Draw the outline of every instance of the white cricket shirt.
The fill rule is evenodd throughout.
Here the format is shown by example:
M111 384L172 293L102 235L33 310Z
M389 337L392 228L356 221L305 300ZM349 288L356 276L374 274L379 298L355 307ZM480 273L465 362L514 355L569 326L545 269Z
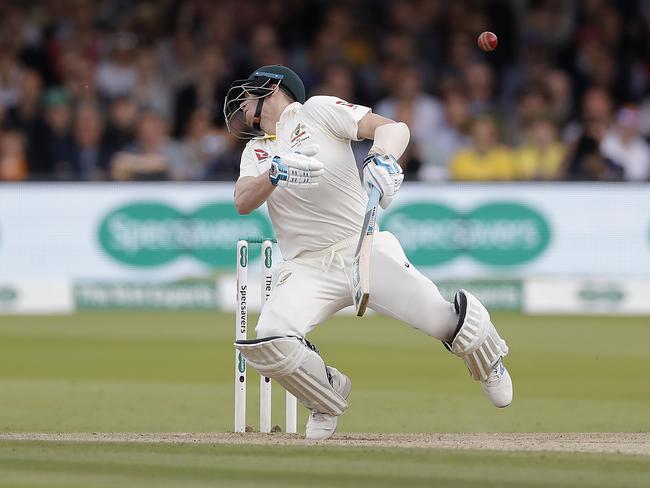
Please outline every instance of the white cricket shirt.
M269 213L284 260L292 259L305 251L312 252L324 249L344 239L358 235L361 229L367 198L360 179L350 142L357 139L358 122L369 112L370 108L349 103L336 97L316 96L309 99L303 105L296 101L285 108L276 126L276 137L257 137L248 142L242 154L239 179L246 176L257 176L269 169L273 157L312 144L318 144L321 151L314 157L324 163L325 173L320 177L318 186L307 189L277 187L267 200Z

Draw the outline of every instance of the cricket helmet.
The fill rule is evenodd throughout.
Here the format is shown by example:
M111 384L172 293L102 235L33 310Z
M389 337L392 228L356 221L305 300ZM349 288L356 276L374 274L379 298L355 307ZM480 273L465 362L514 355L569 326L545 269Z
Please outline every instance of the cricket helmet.
M227 129L237 137L244 139L264 135L259 125L264 98L272 94L276 85L297 102L305 103L305 87L299 76L291 69L281 65L267 65L257 69L246 79L234 81L229 89L225 99L223 111ZM252 127L247 124L241 107L242 103L248 99L257 100L257 104Z

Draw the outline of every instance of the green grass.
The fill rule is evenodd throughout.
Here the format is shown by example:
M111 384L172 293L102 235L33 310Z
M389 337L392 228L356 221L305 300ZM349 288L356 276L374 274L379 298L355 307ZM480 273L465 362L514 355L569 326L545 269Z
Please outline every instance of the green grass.
M438 342L391 320L373 315L362 320L340 316L316 330L312 337L327 361L348 374L354 382L349 411L341 418L340 431L358 432L603 431L650 431L650 390L644 387L650 375L649 353L650 329L647 318L571 317L526 317L516 314L495 314L495 320L512 350L507 362L515 384L515 402L508 409L498 410L489 405L476 382L471 381L462 362L445 351ZM89 313L56 317L0 317L0 431L227 431L233 429L233 318L228 314L184 313ZM250 373L249 424L257 423L257 376ZM281 396L276 388L274 423L282 423Z
M168 487L202 487L206 486L283 488L290 487L428 487L433 486L456 487L473 486L485 488L492 487L646 487L650 466L648 458L624 456L438 451L433 450L308 447L213 446L201 445L66 444L13 442L0 444L0 486L41 487L105 487L109 486Z
M326 360L353 378L349 411L340 419L339 432L511 432L650 431L649 353L650 327L648 317L533 317L504 313L493 317L512 350L507 362L516 388L514 405L502 411L491 407L459 359L452 356L436 341L391 320L375 316L363 318L337 317L318 329L312 336ZM172 313L97 313L52 317L0 317L0 431L87 432L117 431L204 432L233 430L233 316L225 314L192 312ZM433 486L549 486L646 486L650 475L648 458L627 456L478 452L451 452L424 450L303 447L91 444L0 442L0 486L305 486ZM249 424L257 426L257 376L250 373ZM284 424L280 390L274 389L274 423ZM300 409L301 429L307 413Z

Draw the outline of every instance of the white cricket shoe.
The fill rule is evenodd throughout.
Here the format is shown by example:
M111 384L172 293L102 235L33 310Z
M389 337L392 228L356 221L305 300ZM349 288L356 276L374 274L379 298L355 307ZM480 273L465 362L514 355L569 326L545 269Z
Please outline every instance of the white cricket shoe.
M512 380L501 359L493 366L491 373L485 381L481 381L481 386L487 397L494 406L501 408L507 407L512 402L513 394Z
M307 423L306 430L306 439L321 440L329 439L336 431L338 420L338 416L319 412L312 410ZM327 368L332 386L343 398L347 399L350 394L352 385L349 378L335 368L327 366Z

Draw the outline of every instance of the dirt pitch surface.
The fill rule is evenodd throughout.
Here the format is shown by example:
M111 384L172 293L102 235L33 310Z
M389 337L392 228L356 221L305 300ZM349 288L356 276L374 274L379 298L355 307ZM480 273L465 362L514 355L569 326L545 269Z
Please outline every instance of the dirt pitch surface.
M346 433L338 434L326 441L310 441L299 435L276 433L269 434L253 433L240 434L232 433L25 433L0 433L0 441L94 442L141 443L197 444L226 444L241 445L245 444L295 446L320 446L418 448L540 452L545 451L583 453L613 453L650 456L650 433L440 433L418 434L378 434Z

